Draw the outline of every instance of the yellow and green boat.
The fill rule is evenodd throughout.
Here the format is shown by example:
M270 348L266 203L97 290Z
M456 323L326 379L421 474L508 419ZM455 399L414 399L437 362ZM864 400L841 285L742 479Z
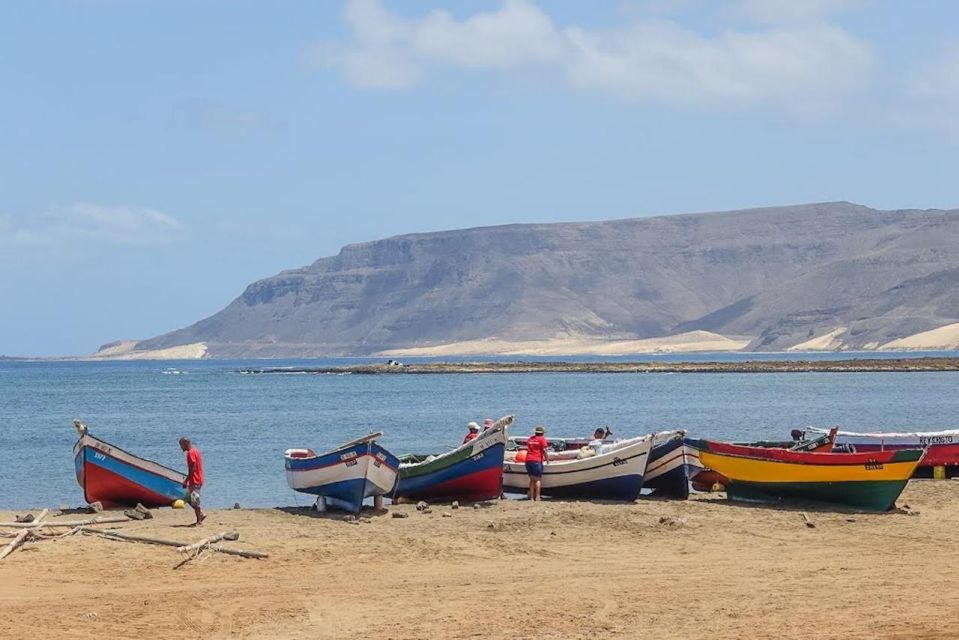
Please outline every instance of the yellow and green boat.
M840 504L864 510L877 511L890 511L926 452L922 449L906 449L860 453L820 453L758 447L705 440L686 440L687 445L698 450L702 465L728 478L726 489L729 499L749 502L778 503L793 500Z

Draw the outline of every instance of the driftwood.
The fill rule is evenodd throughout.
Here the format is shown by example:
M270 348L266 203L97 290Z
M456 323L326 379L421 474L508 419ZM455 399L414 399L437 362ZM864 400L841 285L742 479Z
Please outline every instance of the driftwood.
M128 534L115 530L101 531L84 529L82 533L92 533L111 540L161 545L187 549L203 544L207 548L217 552L246 558L263 559L270 557L265 553L233 549L203 541L193 544ZM221 539L230 539L229 536ZM222 534L228 536L233 534Z
M239 539L239 533L235 532L223 532L199 541L190 545L178 547L177 551L181 553L196 553L206 546L224 540L234 541Z
M128 522L130 518L115 516L113 517L106 517L94 518L82 521L44 522L40 522L40 517L29 523L0 523L0 527L19 528L29 529L59 527L68 527L72 528L82 526Z
M19 523L22 524L28 524L28 528L18 533L10 543L0 551L0 560L4 559L24 543L34 532L34 528L42 525L42 521L49 513L49 509L44 509L38 517L29 523Z
M206 547L217 552L246 558L257 559L265 559L269 557L269 555L261 552L240 550L220 546L214 544Z
M94 534L103 537L116 540L168 546L179 547L184 546L185 543L134 535L128 534L115 530L109 530L103 531L83 528L80 532Z
M1 560L10 554L25 542L27 538L31 535L32 531L28 529L19 533L0 553L0 560Z

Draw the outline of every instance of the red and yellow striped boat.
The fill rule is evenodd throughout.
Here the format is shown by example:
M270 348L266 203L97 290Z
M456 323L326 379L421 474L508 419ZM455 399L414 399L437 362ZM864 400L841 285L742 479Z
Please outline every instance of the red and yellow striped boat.
M765 448L705 440L688 440L687 445L698 449L702 464L728 478L726 489L728 497L733 500L770 503L777 503L787 500L802 500L843 504L864 510L887 511L893 508L896 500L925 454L924 450L916 449L859 453L824 453Z

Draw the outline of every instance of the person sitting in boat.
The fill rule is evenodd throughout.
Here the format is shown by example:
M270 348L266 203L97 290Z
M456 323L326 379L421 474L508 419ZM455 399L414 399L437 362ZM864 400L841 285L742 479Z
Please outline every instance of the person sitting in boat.
M494 424L494 422L492 418L488 417L484 419L483 424L483 431L489 430Z
M475 422L469 422L467 426L468 428L468 434L464 437L463 444L469 442L477 437L479 432L479 425Z
M537 501L541 499L541 482L544 464L548 463L549 456L547 439L545 437L545 428L541 425L537 425L534 430L534 434L527 439L525 465L530 480L528 496L530 500Z
M206 516L201 511L200 493L203 483L203 473L202 456L197 448L193 447L189 438L183 436L179 441L181 449L185 452L188 470L187 477L184 481L182 486L187 489L187 500L192 507L196 517L195 527L201 525Z
M592 450L593 455L600 455L602 452L602 448L604 441L612 435L612 431L607 427L602 427L595 429L591 440L587 446Z

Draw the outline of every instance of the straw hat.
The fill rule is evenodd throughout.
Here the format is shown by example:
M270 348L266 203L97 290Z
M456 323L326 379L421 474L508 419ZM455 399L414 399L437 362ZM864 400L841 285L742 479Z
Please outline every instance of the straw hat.
M545 428L541 425L537 425L534 430L534 432L538 434L542 434L545 433Z
M469 422L467 426L470 431L477 431L480 429L479 425L475 422Z

